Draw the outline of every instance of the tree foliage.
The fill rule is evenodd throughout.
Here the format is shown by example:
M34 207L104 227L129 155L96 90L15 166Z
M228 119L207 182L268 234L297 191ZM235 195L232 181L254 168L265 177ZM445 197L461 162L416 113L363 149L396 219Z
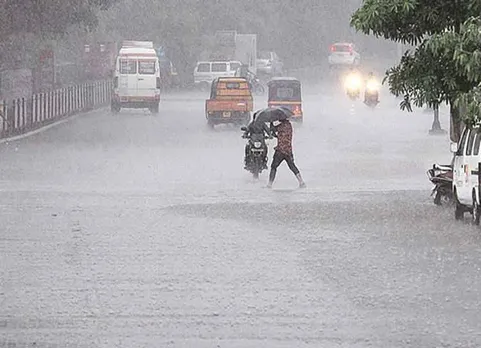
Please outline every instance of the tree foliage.
M465 65L468 60L465 50L473 48L465 45L467 36L463 34L466 30L465 22L469 20L473 13L481 13L481 2L474 0L365 0L361 8L356 11L352 17L351 24L359 31L403 43L408 43L418 45L414 50L406 52L398 65L387 71L386 78L393 94L405 96L400 108L411 110L411 102L417 106L427 105L431 106L445 102L449 104L451 109L452 127L451 138L456 141L459 137L460 133L459 101L477 85L478 81L470 77L467 69L473 69L473 65ZM470 58L475 60L480 58L472 56L468 54Z
M85 26L91 29L97 24L97 14L99 9L105 9L116 0L85 0L83 1L75 0L4 0L0 4L0 38L4 38L18 34L28 34L32 33L41 35L45 34L50 35L54 35L63 34L72 25L78 25Z
M462 90L455 102L455 107L464 107L464 115L463 119L468 126L473 126L480 123L481 119L481 21L480 17L471 17L463 23L457 31L447 31L443 33L435 35L429 40L429 49L437 55L447 54L451 57L457 72L470 88Z

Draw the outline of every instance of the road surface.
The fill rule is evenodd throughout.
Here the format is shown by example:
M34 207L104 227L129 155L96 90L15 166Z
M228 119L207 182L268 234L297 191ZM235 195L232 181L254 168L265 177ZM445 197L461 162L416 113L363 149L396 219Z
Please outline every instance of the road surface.
M481 347L481 232L467 222L455 224L452 211L433 206L425 170L434 162L450 162L448 136L427 136L433 117L420 111L410 114L398 111L396 100L386 97L374 112L335 93L321 95L314 87L305 92L305 125L295 128L295 157L309 188L296 191L297 181L283 164L273 190L265 189L267 172L256 183L243 168L244 141L239 130L228 126L209 131L203 115L203 94L173 94L166 98L157 117L144 112L126 111L114 116L105 110L90 113L37 135L0 146L0 229L0 347L247 347ZM265 106L265 99L258 98L257 107Z

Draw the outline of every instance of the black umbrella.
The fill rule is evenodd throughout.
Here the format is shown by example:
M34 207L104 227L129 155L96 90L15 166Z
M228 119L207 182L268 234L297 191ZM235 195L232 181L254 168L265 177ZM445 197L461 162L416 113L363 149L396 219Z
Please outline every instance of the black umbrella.
M279 121L287 119L293 115L292 111L287 108L283 107L270 107L272 108L267 108L259 110L254 114L255 118L254 123L258 124L274 122L275 121Z

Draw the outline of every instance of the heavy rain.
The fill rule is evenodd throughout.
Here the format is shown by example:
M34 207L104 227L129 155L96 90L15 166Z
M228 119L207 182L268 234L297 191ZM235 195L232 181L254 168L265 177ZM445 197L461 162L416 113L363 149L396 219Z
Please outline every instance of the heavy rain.
M420 347L473 348L481 346L481 260L479 171L481 135L478 131L481 38L477 37L481 10L475 0L416 1L412 0L269 1L117 0L3 0L0 15L0 348L220 347L224 348L285 347Z

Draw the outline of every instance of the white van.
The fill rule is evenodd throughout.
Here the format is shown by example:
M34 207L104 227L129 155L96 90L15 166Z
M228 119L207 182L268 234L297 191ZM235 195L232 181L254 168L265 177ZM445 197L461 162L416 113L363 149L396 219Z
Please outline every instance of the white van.
M161 85L160 64L152 42L132 41L126 41L120 50L116 62L114 77L114 91L111 103L111 108L113 112L118 112L123 108L148 108L153 113L158 113L159 108Z
M475 128L471 129L465 128L460 139L459 143L451 143L451 151L455 153L453 168L453 190L455 205L455 217L458 221L463 218L466 211L472 213L473 221L477 226L480 222L480 205L481 201L480 197L478 171L478 166L481 161L481 153L480 149L481 137L480 128Z
M209 89L213 80L219 77L234 77L237 69L243 64L239 61L201 61L203 62L198 62L194 70L194 82L195 86L206 90Z

